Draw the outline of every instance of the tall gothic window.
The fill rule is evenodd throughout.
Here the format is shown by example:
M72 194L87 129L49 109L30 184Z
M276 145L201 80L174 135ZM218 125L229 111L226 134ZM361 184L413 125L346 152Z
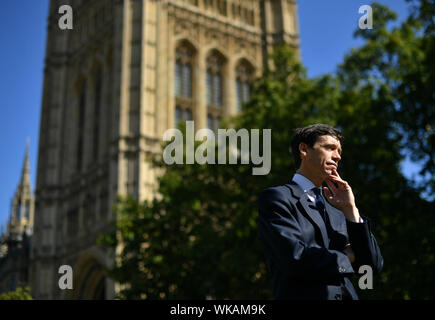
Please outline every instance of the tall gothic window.
M245 103L249 100L251 92L251 86L250 84L252 80L254 72L253 73L253 68L246 60L242 60L236 67L236 100L237 112L241 112L243 103Z
M218 127L218 124L222 115L223 95L223 70L225 63L225 59L220 53L215 50L214 49L207 59L206 84L206 91L207 113L207 125L209 129L216 131Z
M193 50L187 45L185 44L178 47L176 53L175 76L175 92L176 96L180 96L188 98L192 98L192 70Z
M181 96L191 98L192 94L192 68L190 63L183 64L180 60L177 59L175 69L175 90L176 96Z
M76 167L77 171L81 171L83 164L83 160L84 138L84 129L85 115L86 93L86 83L87 82L83 81L80 91L79 104L78 117L77 134Z
M223 83L222 78L222 71L224 63L224 59L218 52L214 51L207 59L206 89L207 99L207 104L216 106L220 107L222 104L222 94L223 92L222 87Z
M101 98L102 84L102 72L100 68L99 68L95 75L94 107L93 128L93 157L96 162L98 160L99 148L99 143L100 121Z
M176 105L174 122L176 126L181 121L193 120L193 98L192 100L193 92L192 88L193 78L193 66L195 55L195 49L188 41L182 41L177 47L176 51L175 72L175 94L176 98L175 105Z

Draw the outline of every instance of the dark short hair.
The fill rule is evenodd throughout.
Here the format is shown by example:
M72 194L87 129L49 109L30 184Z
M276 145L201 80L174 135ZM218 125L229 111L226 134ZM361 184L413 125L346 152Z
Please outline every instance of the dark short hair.
M296 168L299 168L301 164L301 160L299 148L300 143L306 143L309 147L313 147L319 137L325 135L329 135L337 138L342 145L344 138L339 130L329 125L325 124L314 124L302 128L298 128L294 130L294 135L291 141L291 148Z

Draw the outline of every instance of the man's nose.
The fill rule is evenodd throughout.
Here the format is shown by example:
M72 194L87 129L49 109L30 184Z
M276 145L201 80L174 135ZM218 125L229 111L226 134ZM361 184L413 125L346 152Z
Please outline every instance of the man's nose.
M333 155L333 159L336 163L337 162L341 160L341 157L338 151L334 151Z

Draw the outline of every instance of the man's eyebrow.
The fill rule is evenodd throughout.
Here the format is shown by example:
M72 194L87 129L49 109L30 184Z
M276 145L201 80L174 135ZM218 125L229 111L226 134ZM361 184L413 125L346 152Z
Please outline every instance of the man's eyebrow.
M325 146L328 147L337 147L337 144L331 143L326 143ZM342 151L341 147L336 148L339 150L339 154L341 155Z

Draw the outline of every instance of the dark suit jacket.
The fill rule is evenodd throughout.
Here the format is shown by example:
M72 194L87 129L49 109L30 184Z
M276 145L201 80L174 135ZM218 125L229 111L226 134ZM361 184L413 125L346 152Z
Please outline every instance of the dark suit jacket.
M326 208L330 226L327 228L315 205L295 182L292 181L285 185L266 189L259 196L259 215L258 219L259 237L265 248L267 265L272 277L275 299L343 299L343 295L355 299L359 299L348 277L352 274L357 273L360 265L370 265L374 272L380 272L383 266L383 259L376 241L370 230L368 219L362 216L364 223L353 223L345 219L344 214L326 201ZM347 255L343 253L344 246L349 242L355 254L355 262L351 264Z

